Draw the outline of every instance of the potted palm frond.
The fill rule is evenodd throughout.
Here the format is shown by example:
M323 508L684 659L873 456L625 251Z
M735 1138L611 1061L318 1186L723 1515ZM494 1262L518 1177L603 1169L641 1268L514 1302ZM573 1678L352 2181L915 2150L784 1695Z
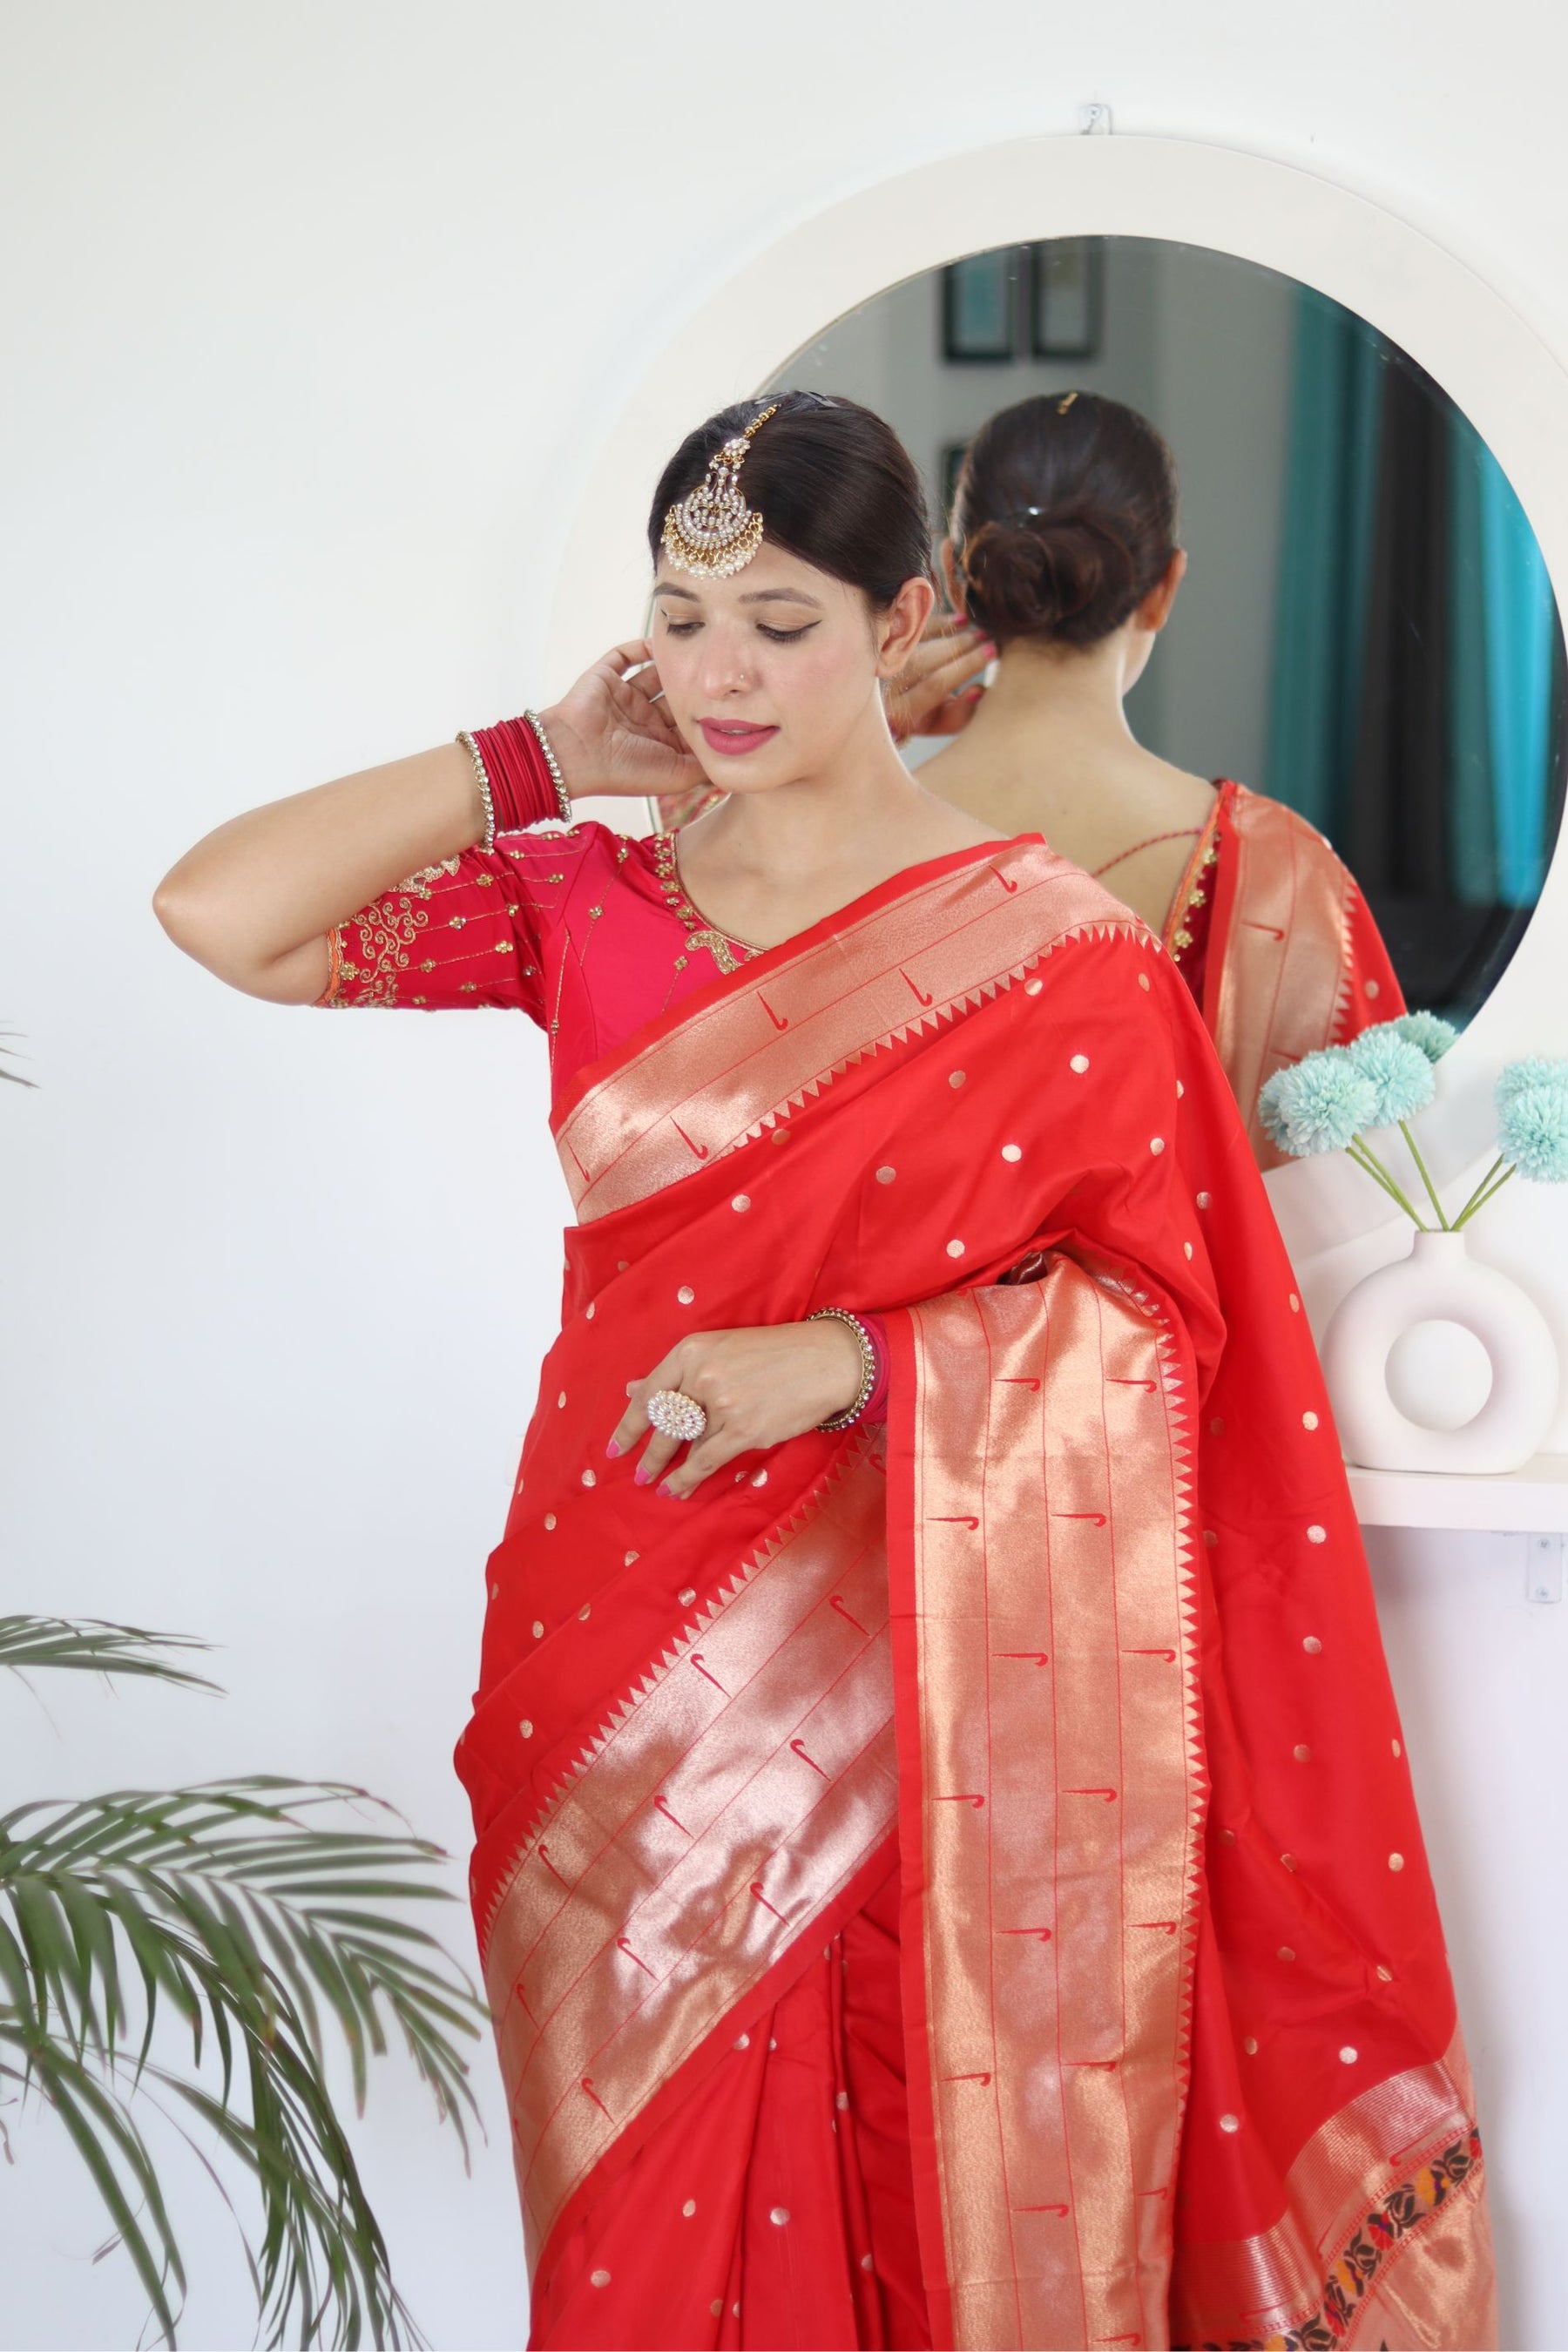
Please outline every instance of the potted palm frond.
M400 2038L466 2150L475 2105L462 2046L479 2032L480 2007L459 1969L404 1906L452 1899L437 1874L442 1851L392 1822L390 1810L357 1789L265 1775L160 1791L124 1790L79 1801L28 1801L0 1816L0 2099L45 2101L60 2121L149 2299L156 2334L174 2346L186 2279L178 2234L139 2115L150 2101L185 2116L187 2136L247 2173L259 2204L260 2230L241 2230L267 2344L397 2346L423 2341L392 2279L387 2251L325 2077L329 2034L348 2053L355 2105L363 2103L368 2058ZM188 1662L203 1643L127 1626L17 1615L0 1617L0 1664L20 1675L54 1669L150 1677L190 1690L215 1689ZM190 2057L169 2063L171 2030Z

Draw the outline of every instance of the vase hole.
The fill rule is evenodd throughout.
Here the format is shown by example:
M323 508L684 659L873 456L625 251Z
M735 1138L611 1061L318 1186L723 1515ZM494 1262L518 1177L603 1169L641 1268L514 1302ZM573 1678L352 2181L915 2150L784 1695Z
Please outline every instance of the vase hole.
M1440 1432L1457 1431L1470 1423L1486 1404L1492 1387L1493 1369L1487 1349L1472 1331L1456 1322L1435 1318L1415 1323L1401 1334L1389 1351L1385 1375L1389 1395L1400 1412L1420 1427Z

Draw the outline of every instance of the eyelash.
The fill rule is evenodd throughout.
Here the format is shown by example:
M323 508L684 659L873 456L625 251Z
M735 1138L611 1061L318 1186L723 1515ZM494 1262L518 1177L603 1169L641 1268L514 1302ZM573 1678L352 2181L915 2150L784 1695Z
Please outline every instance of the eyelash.
M817 625L814 622L791 630L777 629L760 623L756 626L764 637L775 643L787 644L797 642ZM667 635L677 637L686 637L695 633L701 624L693 621L682 623L666 622Z

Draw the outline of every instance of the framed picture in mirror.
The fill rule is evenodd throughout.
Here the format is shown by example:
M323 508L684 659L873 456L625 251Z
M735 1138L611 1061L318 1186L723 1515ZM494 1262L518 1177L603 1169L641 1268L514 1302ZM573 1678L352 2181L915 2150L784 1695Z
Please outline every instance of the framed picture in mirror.
M968 256L942 272L942 344L943 359L949 362L992 364L1012 362L1018 353L1023 271L1018 248L1006 247Z
M1039 242L1031 248L1030 297L1030 347L1033 357L1046 359L1093 359L1100 355L1102 334L1104 277L1104 241L1094 237L1073 237Z

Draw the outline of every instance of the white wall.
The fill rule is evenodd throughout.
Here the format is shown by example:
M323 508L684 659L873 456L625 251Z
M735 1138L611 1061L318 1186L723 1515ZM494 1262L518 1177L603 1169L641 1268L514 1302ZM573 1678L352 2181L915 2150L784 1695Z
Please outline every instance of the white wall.
M784 15L692 0L673 17L611 0L577 11L488 0L276 0L248 7L195 0L12 0L0 17L0 161L5 839L0 1008L26 1034L39 1092L1 1098L9 1268L4 1355L6 1605L125 1616L221 1641L225 1703L131 1691L0 1695L0 1786L12 1797L262 1767L362 1780L462 1853L465 1818L447 1760L474 1671L481 1577L552 1315L564 1198L546 1140L538 1041L502 1019L326 1019L229 998L165 948L145 908L152 881L191 837L233 808L494 717L557 685L538 670L552 566L599 434L675 320L758 247L837 196L926 158L1023 131L1073 131L1081 100L1110 99L1120 130L1190 135L1300 163L1378 199L1471 262L1568 357L1559 103L1568 31L1540 5L1429 1L1325 0L1310 12L1129 0L1114 10L993 0L960 26L936 1L801 0ZM1565 1931L1554 1619L1521 1615L1514 1545L1453 1552L1405 1538L1379 1572L1496 2147L1514 2345L1568 2341L1553 2123L1568 2084L1546 1957ZM469 2182L393 2066L375 2081L363 2147L405 2286L437 2346L502 2347L521 2340L521 2256L503 2130ZM103 2228L43 2129L9 2116L17 2163L0 2199L1 2331L9 2347L130 2342L141 2301L115 2263L89 2264ZM200 2213L192 2347L250 2340L244 2277L210 2200ZM686 112L719 62L733 118L707 134Z

